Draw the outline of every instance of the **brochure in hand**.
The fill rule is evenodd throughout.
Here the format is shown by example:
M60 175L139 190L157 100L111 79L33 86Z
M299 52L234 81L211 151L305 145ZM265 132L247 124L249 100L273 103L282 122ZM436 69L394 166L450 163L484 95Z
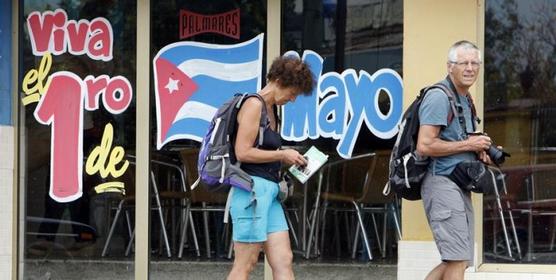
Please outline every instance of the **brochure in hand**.
M312 146L304 155L308 162L309 163L305 166L292 165L289 169L289 171L296 179L302 183L304 183L328 160L328 156L320 151L316 147Z

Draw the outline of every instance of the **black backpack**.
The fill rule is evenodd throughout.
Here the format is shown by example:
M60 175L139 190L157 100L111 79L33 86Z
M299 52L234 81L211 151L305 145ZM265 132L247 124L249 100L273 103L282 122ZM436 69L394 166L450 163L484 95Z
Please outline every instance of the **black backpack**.
M439 82L435 85L421 89L417 97L405 112L399 126L399 130L396 141L392 150L389 165L389 179L383 191L383 195L388 195L392 188L398 196L408 200L421 200L421 184L428 170L430 159L419 155L416 152L418 134L420 126L419 115L419 108L426 94L432 89L438 88L442 90L448 97L450 103L451 111L448 115L448 126L455 116L465 125L465 121L462 114L459 114L456 108L457 93L448 86ZM470 100L473 117L476 117L475 107L471 99Z

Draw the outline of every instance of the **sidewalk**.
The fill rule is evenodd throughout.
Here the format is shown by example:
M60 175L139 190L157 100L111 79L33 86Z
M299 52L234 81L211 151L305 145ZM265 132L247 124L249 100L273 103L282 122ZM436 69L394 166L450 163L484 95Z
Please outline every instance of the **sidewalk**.
M93 280L108 279L134 279L133 263L129 262L115 261L96 261L74 260L72 261L30 261L25 264L27 273L21 278L35 280L62 279L89 279ZM369 279L392 280L396 279L396 265L358 264L335 264L313 263L294 263L294 268L296 279L319 280L332 279L336 280ZM150 279L160 280L181 279L224 279L231 266L231 262L198 262L176 261L166 261L162 262L152 262ZM253 273L251 279L263 279L263 263L260 262Z

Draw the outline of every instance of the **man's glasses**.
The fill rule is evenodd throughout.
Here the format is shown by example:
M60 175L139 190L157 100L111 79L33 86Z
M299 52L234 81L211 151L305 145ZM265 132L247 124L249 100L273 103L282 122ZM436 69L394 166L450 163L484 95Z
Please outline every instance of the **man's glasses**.
M478 69L480 67L481 63L482 62L474 61L461 61L463 62L450 61L450 63L454 64L460 67L468 67L466 66L471 65L471 68L474 69Z

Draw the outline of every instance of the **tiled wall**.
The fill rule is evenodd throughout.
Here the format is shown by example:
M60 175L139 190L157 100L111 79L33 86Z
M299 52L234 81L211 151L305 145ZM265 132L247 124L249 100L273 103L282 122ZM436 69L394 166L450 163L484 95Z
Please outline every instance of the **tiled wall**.
M14 176L14 156L15 152L14 147L14 128L11 126L0 126L0 273L2 279L11 279L12 261L12 248L16 243L12 238L13 224L12 226L13 216L13 198L14 184L13 180Z
M440 257L434 241L399 241L398 254L397 279L402 280L420 280L424 279L430 270L440 263ZM465 280L501 280L541 280L556 279L556 274L536 273L522 273L484 272L476 271L475 267L471 267L466 270ZM475 262L478 263L477 258L477 245L476 247Z
M12 125L12 102L11 93L12 71L12 60L11 19L11 0L9 1L0 1L0 74L0 125ZM1 161L4 158L0 158Z

